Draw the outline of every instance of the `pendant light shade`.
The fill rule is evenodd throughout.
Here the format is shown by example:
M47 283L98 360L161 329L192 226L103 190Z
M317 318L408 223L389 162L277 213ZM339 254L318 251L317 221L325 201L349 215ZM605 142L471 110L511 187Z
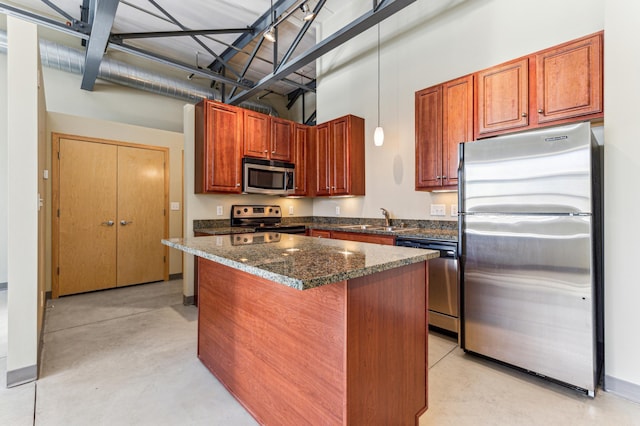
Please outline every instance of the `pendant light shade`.
M383 129L380 124L380 28L378 23L378 35L377 58L377 76L378 90L377 95L378 99L377 110L377 126L374 132L374 145L379 147L383 145L384 141L384 133Z
M384 131L382 127L379 126L375 128L374 135L374 145L377 146L382 146L384 142Z

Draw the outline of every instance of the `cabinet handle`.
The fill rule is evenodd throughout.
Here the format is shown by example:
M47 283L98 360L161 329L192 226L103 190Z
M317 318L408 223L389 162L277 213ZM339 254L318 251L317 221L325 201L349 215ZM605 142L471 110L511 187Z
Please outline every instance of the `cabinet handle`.
M277 152L274 150L270 152L273 154L274 154Z
M436 178L437 180L442 179L442 176L436 176Z
M121 220L120 223L122 226L126 226L126 225L134 223L131 221Z
M324 189L328 190L331 188L328 186Z
M542 109L538 109L538 111L536 111L540 114L543 114L544 112L544 110Z
M240 187L241 184L240 183L236 183L236 187Z
M444 180L447 179L447 176L442 176L443 181Z
M115 222L111 220L103 222L102 221L101 225L112 226L116 223Z
M527 117L527 113L525 112L524 112L520 115L523 117Z
M268 153L268 150L265 150L262 152L267 153Z

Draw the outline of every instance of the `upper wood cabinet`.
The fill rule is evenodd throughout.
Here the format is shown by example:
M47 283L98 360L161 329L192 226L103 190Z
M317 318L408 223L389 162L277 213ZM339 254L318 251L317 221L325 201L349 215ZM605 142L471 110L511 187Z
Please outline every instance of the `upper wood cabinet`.
M416 153L416 179L415 186L417 190L452 189L457 188L458 148L459 144L473 139L473 76L470 75L420 91L415 93Z
M476 85L475 90L478 99L477 112L477 134L479 135L529 126L529 99L528 94L529 76L529 58L525 58L504 64L476 73Z
M195 193L241 193L241 170L243 139L243 109L225 104L209 100L204 100L195 105Z
M602 40L603 32L595 34L565 43L476 73L476 117L475 134L476 138L487 137L511 131L517 131L578 120L603 118Z
M317 126L316 129L313 150L313 166L312 195L319 196L352 195L365 195L364 133L364 119L352 115L348 115Z
M314 134L313 128L305 125L296 123L294 126L294 139L293 148L295 169L294 196L305 196L308 192L308 181L307 176L309 171L307 158L309 154L309 147Z
M536 111L538 123L544 123L587 115L597 114L603 112L602 57L602 33L598 34L561 45L536 54L536 73L537 107Z
M271 117L265 114L249 110L244 110L244 155L250 157L279 160L288 162L292 162L293 130L293 122L276 117Z
M288 162L292 162L294 158L293 152L294 150L294 122L284 119L276 117L271 117L271 149L269 158Z

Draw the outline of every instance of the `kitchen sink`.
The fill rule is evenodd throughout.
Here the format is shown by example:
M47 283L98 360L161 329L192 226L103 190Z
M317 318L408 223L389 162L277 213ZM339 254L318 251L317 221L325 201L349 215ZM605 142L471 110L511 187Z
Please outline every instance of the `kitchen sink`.
M399 226L389 226L367 225L363 224L361 225L345 225L340 227L343 229L353 229L377 231L387 231L391 232L396 231L414 231L419 228L410 228Z
M360 229L364 230L371 229L378 229L382 227L371 225L364 224L360 224L358 225L345 225L340 227L340 228L347 229Z

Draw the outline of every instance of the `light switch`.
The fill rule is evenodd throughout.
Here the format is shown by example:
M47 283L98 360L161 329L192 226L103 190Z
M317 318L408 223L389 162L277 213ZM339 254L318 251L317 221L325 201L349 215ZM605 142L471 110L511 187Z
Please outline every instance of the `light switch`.
M216 211L218 216L222 216L223 214L223 206L217 206L217 207Z
M335 213L336 215L340 215L340 206L336 206L335 209Z
M453 216L457 216L458 214L458 205L456 204L451 204L450 209L450 215Z
M170 205L170 209L173 211L179 211L180 209L180 203L178 202L171 202Z
M293 215L294 213L294 208L293 206L289 206L289 215Z

